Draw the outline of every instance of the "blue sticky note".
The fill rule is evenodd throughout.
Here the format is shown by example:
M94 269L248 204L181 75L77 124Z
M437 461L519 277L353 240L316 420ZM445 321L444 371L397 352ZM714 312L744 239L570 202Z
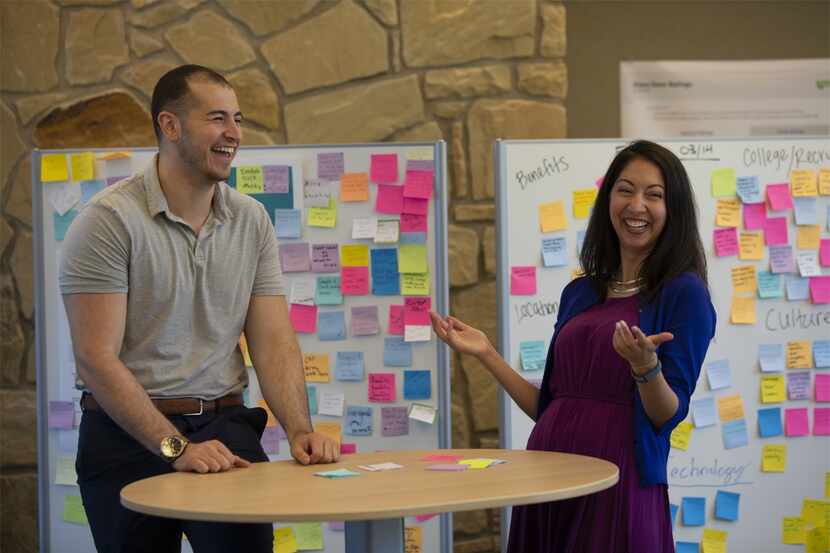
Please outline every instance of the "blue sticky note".
M546 359L546 346L544 341L526 341L520 343L520 359L522 369L527 371L532 370L540 370L544 368Z
M672 526L674 526L675 525L676 517L679 507L678 505L671 503L670 504L670 514Z
M578 258L580 256L584 241L586 232L585 230L578 230L577 233L577 247L576 254Z
M81 190L81 195L80 204L83 205L89 202L96 193L106 188L106 181L102 180L86 180L80 182Z
M564 266L568 264L567 253L567 240L565 236L557 237L543 238L541 242L542 254L543 263L545 267Z
M339 305L343 303L343 299L340 282L340 275L336 276L318 276L315 294L315 303L318 305Z
M335 368L335 376L337 381L362 381L364 378L364 356L363 352L355 351L339 351L336 353Z
M722 427L723 442L726 449L732 449L745 446L748 444L748 437L746 425L746 421L743 419L725 422Z
M321 341L334 341L346 339L346 332L345 313L342 311L330 311L326 312L320 312L318 318L318 336Z
M705 398L691 401L692 416L695 427L700 428L715 425L717 420L715 401L714 398Z
M64 215L60 215L56 212L53 211L53 224L55 241L62 242L69 227L72 222L78 214L78 212L75 208L67 210Z
M813 355L815 368L830 368L830 340L813 340Z
M806 301L809 297L809 278L789 277L786 283L786 293L788 301Z
M783 432L781 414L781 410L778 406L771 408L758 409L758 428L760 437L764 438L782 435Z
M785 366L784 348L782 344L759 344L759 361L762 372L780 372L784 370Z
M760 298L764 299L782 297L781 282L780 274L774 273L767 271L758 271L757 276L758 290L758 294Z
M384 339L384 352L383 361L385 366L400 367L410 367L412 363L412 350L411 343L405 342L403 336L395 336L393 337L388 337Z
M270 217L272 218L272 224L274 223L273 216L276 209L293 209L293 184L289 182L289 193L271 193L249 194L248 196L262 203Z
M758 176L740 176L736 178L736 191L742 202L743 203L761 203L763 200Z
M317 414L318 410L317 403L317 390L316 386L306 385L307 394L308 398L309 410L309 414L313 415Z
M698 542L685 542L678 541L676 544L676 553L700 553L699 544Z
M276 230L276 236L279 238L297 238L301 237L301 210L295 209L274 209L274 222Z
M681 502L683 526L703 526L705 523L705 507L706 497L683 497Z
M819 225L817 209L817 199L814 197L792 197L794 208L794 217L797 225Z
M706 364L706 369L710 390L716 390L726 388L731 386L731 372L728 359L714 360Z
M371 266L372 294L377 295L400 295L400 276L398 271L397 248L371 249Z
M740 494L726 491L718 490L716 494L715 503L715 518L723 520L733 521L737 521L739 517L739 504Z
M346 412L342 429L343 434L355 436L368 436L372 435L373 427L372 423L373 415L373 409L369 406L359 406L351 405L346 407Z
M399 244L426 244L426 232L401 232L399 238Z
M409 400L425 400L431 398L431 371L427 370L404 370L404 399Z

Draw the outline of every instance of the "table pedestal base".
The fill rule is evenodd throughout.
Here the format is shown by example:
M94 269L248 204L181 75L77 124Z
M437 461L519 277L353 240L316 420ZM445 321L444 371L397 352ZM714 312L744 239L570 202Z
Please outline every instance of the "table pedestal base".
M386 519L366 521L345 521L345 553L404 553L404 521L401 517L397 519Z

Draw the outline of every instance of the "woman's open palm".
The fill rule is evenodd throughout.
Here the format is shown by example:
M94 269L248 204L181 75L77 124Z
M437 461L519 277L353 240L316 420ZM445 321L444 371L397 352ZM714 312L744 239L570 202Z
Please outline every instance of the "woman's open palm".
M435 312L430 311L430 315L434 331L439 338L446 343L455 351L459 353L479 356L484 354L492 348L490 341L483 332L451 316L443 318Z

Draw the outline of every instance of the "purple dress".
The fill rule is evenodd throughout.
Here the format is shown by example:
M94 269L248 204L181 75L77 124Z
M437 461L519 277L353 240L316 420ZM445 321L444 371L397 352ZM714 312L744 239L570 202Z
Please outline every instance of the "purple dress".
M508 549L510 553L563 553L567 552L614 553L670 553L674 551L667 488L665 484L641 487L635 461L633 427L635 384L631 378L629 364L613 350L612 339L616 321L624 320L631 326L639 323L637 295L626 298L611 298L572 318L561 330L554 345L555 368L550 381L553 400L537 422L528 440L527 449L582 454L607 460L617 465L620 471L619 483L609 489L579 498L513 508Z

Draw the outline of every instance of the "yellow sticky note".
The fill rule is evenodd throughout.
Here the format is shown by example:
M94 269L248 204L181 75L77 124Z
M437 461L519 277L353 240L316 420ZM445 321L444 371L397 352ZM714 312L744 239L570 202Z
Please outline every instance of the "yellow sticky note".
M734 292L756 292L757 286L756 268L752 265L744 265L733 267L731 270L732 283Z
M281 528L274 529L273 553L296 553L298 550L296 541L293 529L290 527L285 527Z
M264 178L262 166L238 166L236 172L236 187L237 191L243 194L253 194L264 193Z
M830 547L830 532L827 527L817 527L810 530L806 533L805 548L805 553L826 553Z
M339 445L341 442L341 438L342 428L340 423L324 421L318 421L314 423L314 430L319 433L326 435L335 440Z
M728 168L718 169L713 171L711 175L712 195L716 197L729 196L734 196L736 193L736 178L734 169Z
M64 181L69 180L69 173L66 156L65 154L45 154L41 156L41 181L45 182Z
M812 368L812 354L810 341L791 341L787 343L786 361L788 369L807 369Z
M716 212L716 225L722 227L738 227L741 223L741 202L737 199L721 199L717 201Z
M738 258L742 260L762 260L764 256L764 250L763 237L761 234L751 233L740 233L739 244L739 253Z
M337 210L336 204L333 198L329 197L329 207L325 208L321 207L312 207L308 208L308 213L307 224L311 227L333 228L336 226Z
M761 381L761 399L762 403L777 403L786 401L786 385L784 375L763 375Z
M762 472L785 472L786 467L787 451L786 445L764 445L762 449Z
M398 250L398 269L400 273L414 273L423 274L428 272L428 266L426 246L423 244L401 244Z
M407 150L405 155L407 160L432 161L434 158L434 153L433 148L427 147L418 147Z
M819 248L820 244L820 233L821 227L818 225L805 225L797 227L797 249L811 249L815 250Z
M400 273L400 281L401 295L406 296L424 296L429 295L430 291L429 280L429 273Z
M830 168L823 168L819 170L818 183L819 193L822 195L830 195Z
M422 553L422 528L417 526L407 526L404 528L405 532L404 553Z
M246 367L253 367L252 362L248 348L246 339L244 333L240 336L239 345L243 358Z
M806 528L805 521L800 517L782 517L782 544L802 544L805 542L806 534Z
M365 245L346 244L341 246L341 265L345 267L365 267L369 265L369 247Z
M671 434L670 441L671 447L685 451L687 452L693 428L693 423L685 421L678 424L672 432Z
M305 375L306 382L330 382L329 353L303 353L303 363Z
M815 172L811 170L792 170L790 176L792 196L795 197L816 196L818 193L817 180L817 176Z
M369 187L368 174L364 172L362 173L344 173L341 177L340 201L344 202L357 202L368 201L369 197Z
M322 524L318 522L312 522L308 523L297 523L292 525L297 544L298 550L321 550L325 548L324 544Z
M719 415L721 422L725 422L742 419L744 418L743 402L740 395L733 395L731 396L727 396L719 397L717 401Z
M93 153L89 152L73 154L70 157L71 162L72 180L77 181L94 179L94 165L95 157Z
M816 527L823 526L825 525L826 515L826 510L830 509L830 501L826 501L815 499L809 499L805 498L802 503L801 518L806 522Z
M63 521L78 524L88 525L88 521L82 501L81 496L71 495L64 495Z
M824 496L826 497L830 497L830 472L826 472L825 475L824 492Z
M568 226L563 203L561 200L548 203L540 204L538 207L541 232L545 233L554 231L567 229Z
M727 549L726 547L728 534L726 531L704 528L702 538L702 553L726 553Z
M597 197L598 189L594 187L589 188L574 190L572 194L573 196L573 214L574 218L581 218L583 219L588 217Z
M71 456L58 456L56 466L54 483L57 485L77 486L77 476L75 468L75 457Z
M748 297L741 297L735 296L732 298L731 313L730 320L732 324L756 324L756 301L754 296Z
M457 464L467 465L471 469L483 469L488 467L492 464L493 460L491 459L467 459L459 460Z
M257 400L257 405L265 410L267 414L267 420L266 427L275 427L278 422L275 416L268 406L266 401L263 399Z
M98 159L108 161L120 159L126 159L131 157L131 153L127 151L117 151L115 152L109 152L102 154L98 154Z

